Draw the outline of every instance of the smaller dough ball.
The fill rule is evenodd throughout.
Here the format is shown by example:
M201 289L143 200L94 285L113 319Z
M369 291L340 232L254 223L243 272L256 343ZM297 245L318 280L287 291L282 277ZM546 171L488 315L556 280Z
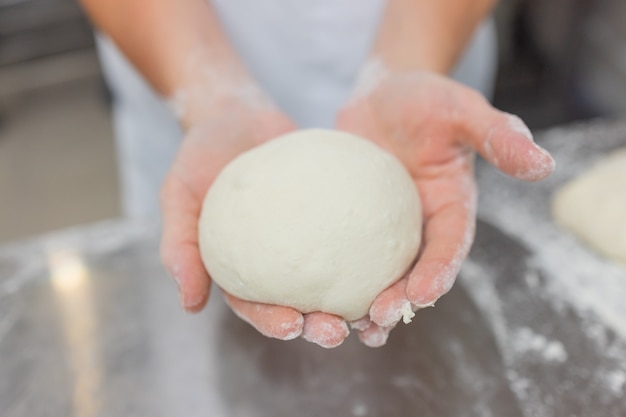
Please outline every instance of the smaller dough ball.
M599 162L588 171L564 186L556 194L553 203L553 214L556 222L582 239L603 255L618 261L626 265L626 149L622 149L613 153Z
M206 195L199 224L199 236L202 258L209 273L220 287L239 298L262 303L290 306L304 313L321 311L338 315L348 320L358 319L366 315L372 302L379 293L398 279L408 270L418 251L421 237L421 205L414 182L402 164L394 157L369 141L350 134L336 131L314 129L297 131L277 138L241 155L224 168Z

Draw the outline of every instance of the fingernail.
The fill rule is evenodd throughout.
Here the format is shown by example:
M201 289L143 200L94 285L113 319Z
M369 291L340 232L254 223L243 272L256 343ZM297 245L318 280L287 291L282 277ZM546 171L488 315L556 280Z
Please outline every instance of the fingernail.
M177 287L178 296L179 302L181 306L185 312L189 312L187 307L185 298L182 289L179 277L175 274L171 274L171 276Z
M179 276L175 274L170 271L171 276L177 287L179 302L184 311L188 313L191 313L190 308L182 290L182 288Z
M316 344L326 349L337 347L342 344L345 339L349 334L349 329L344 320L338 326L331 323L318 323L314 326L307 326L306 320L302 334L303 339Z
M556 162L550 153L544 148L538 145L534 145L536 146L538 151L547 158L548 158L549 163L552 167L556 166Z
M172 275L172 277L176 285L179 292L181 291L181 284L180 279L178 275Z
M172 278L175 282L179 289L181 288L180 278L179 275L180 271L180 267L177 263L170 268L166 268L167 271Z
M554 172L556 168L556 162L548 151L536 145L535 146L537 150L544 158L534 160L531 166L525 169L515 173L515 177L528 181L535 181L540 180L548 176Z
M554 160L549 152L544 148L537 144L533 142L535 149L543 155L547 157L553 162L554 162Z
M538 150L547 158L547 162L545 164L547 170L551 173L556 169L556 161L548 151L541 147L537 146Z
M522 119L515 115L507 113L507 117L509 122L510 129L522 135L534 144L535 149L547 157L549 162L544 164L546 170L554 171L555 166L555 162L549 152L534 142L533 134L528 127L522 120Z
M430 307L434 307L436 302L439 300L440 296L433 299L431 294L430 296L421 294L411 300L411 304L417 309L427 308Z
M185 312L190 313L194 313L198 311L198 307L204 302L204 296L194 297L185 296L183 292L179 290L179 299L182 306Z
M435 304L437 300L434 301L426 303L413 303L414 306L418 309L428 308L431 307L435 307Z
M411 278L415 281L415 285L407 287L407 295L409 300L415 307L419 308L432 307L439 298L447 293L452 288L460 269L460 267L465 258L466 249L459 249L457 253L449 263L443 264L432 264L427 269L423 269L422 275Z
M522 119L515 115L514 114L506 113L507 119L508 117L509 128L514 131L526 137L529 141L534 142L533 134L528 127L522 120Z
M370 327L372 323L369 317L367 316L363 318L355 321L350 322L350 327L355 330L359 331L363 331Z
M384 314L379 314L379 310L375 305L370 313L370 317L378 317L376 324L382 327L386 327L395 326L401 319L404 323L408 324L415 315L412 310L411 303L408 299L394 301L391 306L387 306L386 310L381 311Z
M283 331L287 332L280 337L276 338L284 341L287 341L295 339L300 336L303 332L304 318L300 315L297 320L283 323L280 326Z
M362 343L369 347L374 348L381 347L385 345L388 339L390 333L393 327L385 327L375 326L359 334L359 337Z

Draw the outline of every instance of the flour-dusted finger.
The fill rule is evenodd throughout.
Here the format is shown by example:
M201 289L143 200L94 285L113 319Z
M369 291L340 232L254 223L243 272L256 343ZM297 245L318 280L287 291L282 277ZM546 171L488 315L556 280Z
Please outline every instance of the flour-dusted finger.
M349 330L345 320L337 316L320 312L315 312L304 315L304 328L301 336L308 341L316 344L324 348L333 348L342 344L345 339L349 334Z
M385 345L388 339L389 335L391 331L394 327L383 327L373 324L369 328L359 333L359 338L362 343L369 347L376 348L381 347Z
M191 192L183 185L170 180L163 186L161 194L161 205L163 224L160 252L162 261L165 267L175 280L179 288L179 298L184 309L189 312L198 312L203 308L208 299L210 288L210 279L202 263L198 246L197 221L200 209L200 205Z
M373 322L382 327L388 327L395 326L401 320L408 324L415 315L411 303L408 298L406 293L408 277L404 277L385 290L375 299L370 308L370 317Z
M462 109L466 113L461 122L466 129L465 141L475 149L490 163L505 173L521 180L532 181L542 180L551 174L555 168L555 161L549 153L534 142L532 133L526 125L518 116L496 110L488 102L475 99L473 101L468 100Z
M442 208L432 215L427 221L424 234L424 248L422 253L409 277L406 293L412 304L420 308L431 306L442 296L450 290L469 251L474 238L475 224L475 201L456 202Z
M239 299L225 292L224 296L227 303L237 316L251 325L264 336L284 340L291 340L299 337L302 333L304 325L304 319L301 313L292 308L288 307L256 303Z

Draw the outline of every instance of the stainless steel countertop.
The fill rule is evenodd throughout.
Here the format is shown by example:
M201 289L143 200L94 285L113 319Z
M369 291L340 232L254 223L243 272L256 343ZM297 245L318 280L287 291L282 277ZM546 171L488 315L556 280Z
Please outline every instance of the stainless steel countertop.
M620 321L620 306L609 297L594 305L593 297L582 298L568 282L571 267L560 272L544 256L572 249L592 273L602 277L591 290L617 296L626 291L626 270L600 258L549 222L548 197L553 189L609 149L626 144L626 125L599 122L548 132L541 138L562 164L575 163L576 170L567 170L544 184L526 185L508 179L481 163L477 173L482 190L480 218L475 246L454 289L434 307L418 312L413 323L394 330L386 347L374 350L361 345L353 335L338 349L325 350L300 340L283 342L264 338L231 314L215 290L206 312L190 316L179 309L174 283L166 276L158 261L158 228L156 223L116 221L78 228L0 248L0 417L72 416L358 416L500 416L626 416L626 339ZM577 275L572 283L585 282ZM523 221L532 219L533 228Z

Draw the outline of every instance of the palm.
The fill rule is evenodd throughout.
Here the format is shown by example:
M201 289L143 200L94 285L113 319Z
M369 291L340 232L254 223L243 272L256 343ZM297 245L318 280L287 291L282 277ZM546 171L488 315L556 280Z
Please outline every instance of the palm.
M222 118L210 120L201 125L192 127L188 132L164 183L161 194L161 205L163 216L163 233L161 249L162 261L178 282L183 306L190 311L199 311L204 305L208 297L210 282L202 263L198 247L197 225L204 196L217 175L224 166L238 155L254 146L292 129L292 125L287 118L276 112L259 113L240 109L236 109Z
M397 156L409 170L421 195L425 218L424 241L421 256L412 272L379 295L371 307L369 316L353 324L366 344L373 346L384 344L388 332L400 318L407 305L428 306L449 289L468 250L472 238L475 214L475 189L472 171L472 147L502 170L523 179L538 180L549 173L553 163L549 155L529 141L520 121L495 110L474 92L444 78L426 74L391 78L368 96L348 105L338 117L338 128L356 133L370 139ZM163 187L161 203L163 214L162 260L178 283L183 304L188 311L200 311L208 299L210 280L201 260L198 245L197 226L204 196L221 169L240 153L295 128L287 118L276 111L263 111L239 108L221 112L222 118L214 118L190 129ZM247 302L225 294L227 302L237 314L266 336L289 339L300 335L323 346L330 347L340 344L349 332L342 318L323 313L302 314L292 308Z
M408 302L418 307L430 306L451 287L473 239L476 209L476 189L473 174L473 149L478 150L493 164L505 172L526 180L538 180L549 174L554 163L547 154L533 144L519 119L495 110L478 94L445 78L426 73L415 73L388 79L366 96L352 102L339 114L337 125L339 129L352 132L371 140L398 157L403 163L413 178L422 200L425 224L421 254L413 270L404 278L382 293L373 304L369 314L373 322L384 327L393 326L400 318L398 307Z
M204 124L191 128L186 135L178 155L165 181L163 193L166 194L170 191L184 192L187 196L184 203L197 209L201 203L208 189L222 168L238 155L247 150L294 128L287 118L278 112L270 112L262 113L240 110L234 115L229 113L224 119L215 119ZM161 203L165 204L169 201L164 198Z
M163 215L163 231L161 254L163 262L178 283L183 306L189 311L201 311L208 298L211 281L202 263L198 243L198 221L204 196L222 168L238 155L251 148L293 129L293 124L284 116L276 111L264 112L243 110L228 113L225 118L212 120L190 129L163 186L161 204ZM312 313L304 315L290 307L259 304L242 300L225 293L226 301L237 315L251 324L264 335L285 340L301 335L326 347L338 345L347 336L347 328L344 321L338 317L323 313Z

